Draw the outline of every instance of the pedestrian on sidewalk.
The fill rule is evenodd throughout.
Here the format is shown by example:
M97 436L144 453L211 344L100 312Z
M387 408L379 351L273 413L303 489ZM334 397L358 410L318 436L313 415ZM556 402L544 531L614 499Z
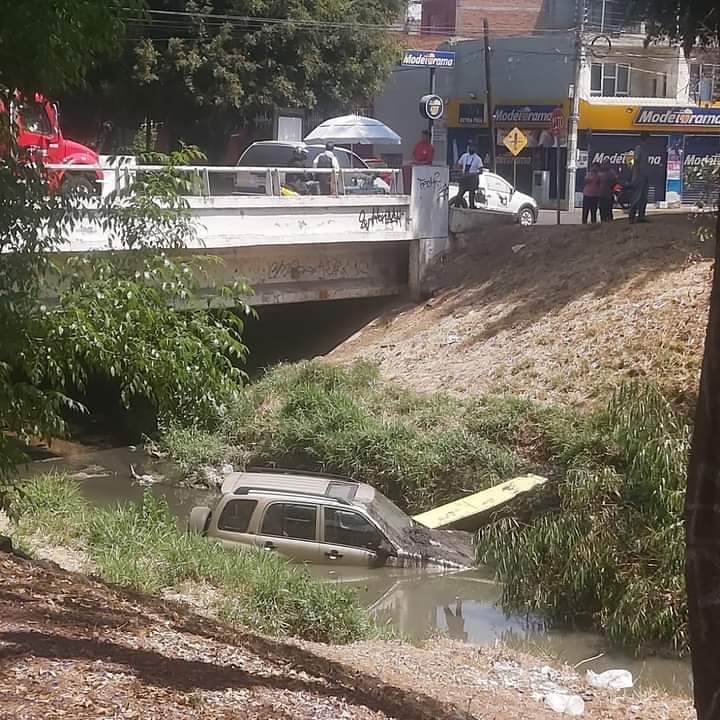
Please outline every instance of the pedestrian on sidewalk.
M600 166L596 161L587 171L585 175L583 187L582 224L587 224L589 215L590 221L593 224L597 222L597 214L600 192L599 174Z
M634 159L632 173L633 196L630 208L630 222L647 223L646 213L649 191L649 174L650 170L649 155L649 145L648 141L650 136L648 132L641 132L640 141L634 152Z
M479 185L479 176L483 168L483 164L473 145L469 144L467 147L467 151L460 156L458 164L463 173L460 179L458 195L454 199L453 204L457 207L462 207L464 203L464 196L466 192L469 193L469 205L470 209L476 209L475 201L476 195Z
M618 180L618 177L611 165L608 157L604 157L597 174L599 187L599 203L598 203L600 219L601 222L613 221L614 191L614 187Z

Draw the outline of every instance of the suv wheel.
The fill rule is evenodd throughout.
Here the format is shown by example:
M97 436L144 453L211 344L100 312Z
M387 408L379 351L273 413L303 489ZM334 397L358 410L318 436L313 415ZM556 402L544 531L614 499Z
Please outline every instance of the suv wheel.
M522 226L532 226L536 221L535 213L532 207L528 206L524 206L518 213L518 223Z

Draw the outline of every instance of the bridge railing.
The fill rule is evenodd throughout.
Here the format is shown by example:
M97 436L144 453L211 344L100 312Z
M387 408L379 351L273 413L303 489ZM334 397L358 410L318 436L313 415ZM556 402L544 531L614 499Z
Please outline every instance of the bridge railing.
M191 176L191 191L187 194L208 197L234 195L301 196L316 195L335 196L358 195L404 195L402 170L395 168L321 168L249 166L184 165L171 167L173 171ZM169 166L152 164L142 165L135 164L132 158L125 157L109 163L93 165L67 164L47 164L47 169L93 177L102 172L100 196L105 197L114 192L131 188L138 174L167 171Z

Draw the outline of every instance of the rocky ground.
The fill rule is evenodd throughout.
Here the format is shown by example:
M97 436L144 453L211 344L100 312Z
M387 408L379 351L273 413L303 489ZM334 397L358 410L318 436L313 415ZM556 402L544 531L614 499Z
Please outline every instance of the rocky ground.
M696 388L705 329L713 243L698 238L699 220L678 214L653 216L651 224L631 226L621 220L605 225L520 228L516 226L501 228L472 240L465 250L433 268L429 282L438 289L429 301L416 305L398 303L329 354L329 359L342 363L364 358L380 366L383 377L422 392L451 391L458 393L512 392L545 402L584 405L604 397L620 380L639 376L659 380L671 396L692 396Z
M47 563L37 563L0 552L0 717L18 720L68 718L134 718L153 719L206 718L356 720L392 718L413 720L546 719L560 717L546 704L557 694L582 698L583 716L590 718L648 720L682 720L693 716L687 700L593 689L571 671L544 667L538 661L501 650L487 650L440 641L422 649L397 642L371 642L342 647L279 641L236 630L197 615L183 605L129 593Z

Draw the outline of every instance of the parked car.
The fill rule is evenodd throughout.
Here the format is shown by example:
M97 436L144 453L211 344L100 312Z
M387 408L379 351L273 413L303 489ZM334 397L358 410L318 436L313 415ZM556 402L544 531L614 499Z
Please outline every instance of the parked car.
M478 209L500 214L509 222L517 222L525 227L537 223L539 208L534 198L518 191L502 177L494 173L485 171L479 177L479 185L476 195L476 205ZM451 206L459 192L458 184L450 184L449 189L450 202ZM467 207L467 201L463 198L462 207Z
M473 555L468 533L447 531L430 531L417 523L381 493L368 485L339 477L283 470L263 470L233 473L226 478L221 489L221 496L214 508L196 507L191 511L189 529L221 543L229 549L252 548L275 552L298 562L374 567L385 565L412 566L431 564L455 568L472 566Z
M271 141L259 141L250 145L243 153L237 163L237 167L255 167L286 168L294 166L294 158L298 149L305 149L304 169L311 170L315 159L325 149L324 145L315 144L307 145L301 142ZM347 193L375 194L389 192L393 175L371 170L362 158L348 149L336 147L334 153L342 170L358 169L357 173L342 173L345 187ZM240 171L236 173L234 182L236 192L243 194L266 194L266 172ZM280 185L286 185L288 173L280 172ZM312 172L306 172L307 177L312 178Z

